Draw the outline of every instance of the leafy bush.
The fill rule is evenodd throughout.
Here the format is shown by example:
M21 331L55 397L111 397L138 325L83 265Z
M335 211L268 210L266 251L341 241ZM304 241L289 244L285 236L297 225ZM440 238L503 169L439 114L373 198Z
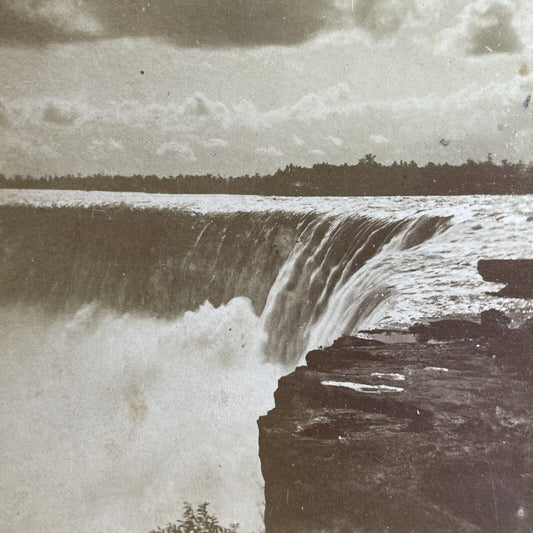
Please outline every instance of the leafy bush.
M159 526L157 530L153 530L149 533L237 533L239 524L231 524L228 529L218 524L218 519L213 515L209 514L207 508L209 504L205 503L199 505L195 511L191 504L186 502L184 505L183 517L174 524L169 524L162 530Z

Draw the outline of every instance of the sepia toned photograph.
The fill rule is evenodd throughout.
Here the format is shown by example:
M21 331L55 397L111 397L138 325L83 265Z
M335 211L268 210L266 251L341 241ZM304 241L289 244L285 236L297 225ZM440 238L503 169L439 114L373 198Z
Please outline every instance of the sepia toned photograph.
M533 0L0 0L0 532L81 533L529 533L533 531L533 88Z

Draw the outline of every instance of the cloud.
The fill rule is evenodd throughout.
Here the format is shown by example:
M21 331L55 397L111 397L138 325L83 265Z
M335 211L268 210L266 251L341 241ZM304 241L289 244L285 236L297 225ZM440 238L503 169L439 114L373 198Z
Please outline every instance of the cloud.
M78 117L78 113L76 111L69 109L63 109L58 105L51 102L46 105L46 106L43 112L43 120L46 122L51 123L62 126L69 126L73 124Z
M255 152L260 155L272 157L283 157L284 153L274 147L270 146L271 147L259 147L255 149Z
M95 38L102 33L101 23L82 7L84 3L80 1L70 0L0 0L0 41L11 43L22 42L35 45L51 42L65 42L76 40Z
M121 141L118 141L113 138L110 138L108 142L109 149L112 151L121 151L124 149L123 145Z
M292 139L294 143L294 144L298 146L302 146L306 144L304 140L299 137L295 134L294 133Z
M353 98L352 92L350 87L346 82L342 82L321 91L310 93L304 96L293 105L281 108L270 114L270 118L275 121L284 120L289 117L296 118L303 121L312 120L323 116L328 113L334 108L338 110L343 104L351 102Z
M444 28L449 26L456 13L457 0L446 2L431 0L423 3L410 0L114 0L0 0L0 43L15 45L21 43L36 46L56 43L137 37L158 39L182 47L255 47L269 45L296 45L314 38L320 39L334 36L351 39L354 35L366 42L382 40L385 44L392 42L390 37L400 35L410 39L416 31L421 41L428 42ZM458 27L447 32L462 40L463 49L474 55L496 52L513 52L522 49L522 43L512 21L517 9L514 0L467 0Z
M198 92L193 95L187 98L184 103L183 107L185 114L190 114L201 117L208 116L216 111L216 104L213 104L202 92Z
M123 152L124 148L123 143L114 139L115 138L110 138L105 142L98 139L94 139L87 149L89 153L93 156L99 159L103 157L116 156L118 153Z
M7 156L14 157L15 161L22 161L27 158L39 163L52 159L56 159L60 158L60 154L49 144L43 139L31 139L21 135L13 134L4 139L3 146Z
M278 44L291 45L305 41L338 17L339 12L333 0L152 0L109 1L105 0L0 0L0 34L6 40L33 43L59 42L100 38L141 37L151 37L160 38L182 46L252 46Z
M329 141L336 146L341 146L343 143L343 141L339 138L329 135L328 138Z
M228 146L229 144L227 140L216 138L212 138L201 142L201 143L204 147L211 148L223 148Z
M276 147L277 132L284 132L289 146L308 147L329 145L340 146L351 136L356 126L372 125L371 130L365 129L364 141L383 142L379 135L391 138L390 129L383 126L385 115L390 114L411 122L415 113L418 117L424 114L446 116L451 109L461 113L485 108L489 103L505 110L518 105L520 109L526 96L533 91L533 76L518 75L503 83L493 82L487 85L472 84L443 96L430 93L424 96L390 99L381 98L362 100L350 84L342 83L305 95L291 104L269 109L260 109L245 101L234 103L211 100L201 93L194 93L180 102L146 103L140 100L117 101L111 100L88 105L79 99L68 100L32 99L19 98L11 100L8 108L12 126L22 127L33 128L45 126L49 123L65 126L75 122L77 127L83 124L83 130L95 129L95 138L101 138L99 131L105 129L105 138L124 138L125 131L133 131L137 135L148 129L159 133L154 150L173 139L181 139L206 148L221 148L229 145L236 146L244 135L249 146ZM323 121L337 136L324 134L324 129L315 125ZM0 118L9 114L0 106ZM305 131L305 140L298 136ZM257 142L258 136L264 140Z
M180 100L167 100L149 103L143 100L103 100L90 103L79 97L68 100L24 96L0 98L5 105L4 115L9 115L9 129L0 130L4 139L2 157L6 162L3 173L91 173L103 170L124 173L173 173L177 162L184 173L206 172L230 175L269 171L285 163L308 165L323 161L339 164L355 161L372 150L389 161L402 159L459 161L468 157L479 158L491 152L498 158L530 157L526 144L531 138L531 114L522 106L526 96L533 93L533 74L516 73L511 79L481 83L477 81L446 94L428 93L422 96L362 99L352 84L341 84L311 93L289 104L264 109L229 100L216 100L196 92ZM42 119L46 107L56 108L55 116L77 112L76 127L52 127ZM7 145L5 139L13 136L31 142L26 153L17 140ZM347 144L339 148L328 138L330 132ZM443 138L453 140L445 151L438 141ZM45 144L61 156L47 155ZM521 60L515 60L515 68L519 68Z
M371 134L369 137L369 141L370 143L383 145L384 144L390 144L390 141L385 136L378 134Z
M353 15L357 26L369 32L375 37L383 37L394 33L398 31L411 13L413 9L413 0L357 0L354 4Z
M483 2L475 4L471 10L471 18L468 26L468 30L469 45L468 52L474 55L480 55L490 53L513 53L518 52L523 48L523 44L517 34L513 24L513 12L508 4L497 1L489 4Z
M188 144L175 141L167 142L160 146L156 151L157 155L162 156L168 153L174 153L184 157L192 161L196 161L196 157L194 153Z
M443 41L440 48L446 52L451 48L459 48L467 54L476 56L501 53L517 53L523 49L523 43L514 26L514 19L516 8L514 2L507 0L479 0L467 5L459 16L460 23L453 28L446 30L442 33Z
M211 100L203 93L199 91L186 98L179 111L182 114L202 121L211 120L215 121L227 126L231 119L229 110L223 103Z
M152 0L0 0L0 39L11 43L20 42L36 45L49 43L130 37L148 37L160 39L185 47L251 47L267 45L295 45L306 41L322 32L357 27L377 38L391 35L397 32L416 11L414 0Z

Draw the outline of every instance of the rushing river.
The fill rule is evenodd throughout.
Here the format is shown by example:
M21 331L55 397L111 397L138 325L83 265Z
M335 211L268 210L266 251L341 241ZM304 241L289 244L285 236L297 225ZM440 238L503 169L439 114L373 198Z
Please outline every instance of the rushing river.
M261 530L262 482L258 460L256 418L272 407L276 380L300 362L309 349L329 343L340 335L375 326L401 326L426 317L475 315L492 306L510 313L516 322L532 313L532 301L495 298L485 293L500 287L483 282L476 270L477 259L533 257L533 197L525 196L330 198L273 198L248 196L168 195L66 191L0 190L0 282L1 424L0 527L1 531L84 532L144 532L178 518L183 501L208 502L224 523L241 522L242 533Z

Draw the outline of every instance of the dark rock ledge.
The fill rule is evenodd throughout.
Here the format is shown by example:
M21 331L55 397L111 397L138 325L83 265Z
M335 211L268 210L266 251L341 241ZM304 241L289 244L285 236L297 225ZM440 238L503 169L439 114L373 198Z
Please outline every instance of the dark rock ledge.
M517 259L513 260L497 259L482 259L478 261L477 269L479 273L485 281L507 284L504 288L497 292L492 294L504 297L523 298L533 298L533 259Z
M415 341L387 344L350 337L341 338L330 347L307 354L307 365L280 379L275 396L275 408L259 419L259 444L266 499L265 519L266 533L445 532L533 532L533 443L532 328L529 322L520 330L508 330L488 338L463 339L442 344L422 344Z

